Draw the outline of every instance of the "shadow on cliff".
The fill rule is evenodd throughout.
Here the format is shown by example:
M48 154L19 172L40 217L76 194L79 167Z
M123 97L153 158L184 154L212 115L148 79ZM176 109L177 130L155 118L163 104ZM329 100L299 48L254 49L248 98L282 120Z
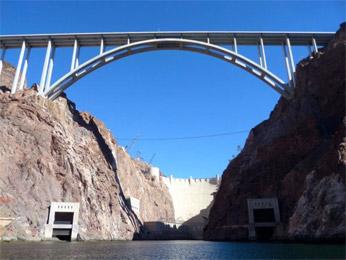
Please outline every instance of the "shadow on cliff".
M183 224L179 227L190 235L190 239L197 240L203 240L203 233L206 226L208 222L210 210L214 202L214 199L206 208L201 210L199 214L191 218L183 223Z
M191 239L188 233L184 230L179 227L174 223L166 223L162 221L150 221L148 222L144 222L143 226L142 226L139 234L134 238L137 240L189 240Z
M12 90L8 87L4 85L0 86L0 93L6 93L11 91Z
M141 227L142 223L137 216L132 210L132 209L127 206L125 197L121 183L117 174L117 164L116 159L112 152L112 150L107 143L103 135L100 130L98 123L94 119L94 117L87 113L81 113L76 109L76 105L71 101L67 97L65 93L60 96L65 99L66 99L68 108L73 116L73 120L77 123L82 127L92 132L106 161L109 163L109 167L114 171L114 177L119 186L119 190L120 190L118 199L121 207L127 214L133 226L136 230L133 239L136 239L141 231Z
M223 173L220 187L215 199L215 203L210 212L210 218L204 234L205 240L247 240L249 235L248 228L249 223L247 199L277 198L279 204L281 228L275 231L275 240L304 241L345 241L345 183L346 149L345 128L346 124L345 111L345 58L346 42L346 23L343 23L332 41L322 48L300 61L297 66L295 77L296 83L294 91L294 97L290 100L280 99L268 118L250 131L243 149L239 155L231 161Z

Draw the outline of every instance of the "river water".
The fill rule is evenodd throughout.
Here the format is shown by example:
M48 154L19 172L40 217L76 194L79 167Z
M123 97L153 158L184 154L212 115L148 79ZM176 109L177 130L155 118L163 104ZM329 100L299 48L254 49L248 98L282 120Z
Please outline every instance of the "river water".
M341 259L345 259L345 247L341 244L337 245L331 244L295 244L273 243L256 243L222 242L190 241L135 241L79 242L19 242L4 242L0 243L0 258L3 259L165 259L256 259L288 259L292 258L309 259L313 258L322 259L328 259L332 258Z

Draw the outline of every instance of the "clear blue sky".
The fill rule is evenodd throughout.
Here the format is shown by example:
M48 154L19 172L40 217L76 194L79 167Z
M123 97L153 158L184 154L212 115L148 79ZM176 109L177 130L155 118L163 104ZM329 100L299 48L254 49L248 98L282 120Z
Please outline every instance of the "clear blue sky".
M104 121L122 146L129 145L131 141L119 138L130 138L138 136L139 140L133 145L130 151L133 156L140 156L148 161L156 153L153 164L160 167L165 174L180 177L207 177L222 173L232 156L237 154L237 145L243 146L248 133L203 139L176 141L148 141L143 139L153 137L180 137L204 135L250 129L268 117L280 96L262 82L245 72L227 63L199 54L175 51L163 51L132 56L108 65L84 78L67 91L68 96L76 103L79 110L87 111ZM200 30L242 30L335 31L345 19L345 1L303 1L132 1L18 1L0 1L0 34L129 31ZM43 50L34 50L29 68L29 84L39 81L43 57ZM270 69L285 79L281 49L267 48ZM56 79L68 70L71 55L70 50L58 50L53 79ZM97 50L82 49L81 54L82 61L95 54ZM307 49L295 48L296 61L306 56ZM240 52L254 58L257 50L243 47ZM7 57L10 62L16 63L18 51L10 51Z

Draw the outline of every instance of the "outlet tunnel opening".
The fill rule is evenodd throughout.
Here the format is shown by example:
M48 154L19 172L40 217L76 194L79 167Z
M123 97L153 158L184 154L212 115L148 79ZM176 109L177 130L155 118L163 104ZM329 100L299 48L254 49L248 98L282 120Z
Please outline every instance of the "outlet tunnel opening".
M56 238L63 241L71 241L71 236L72 230L70 229L53 229L53 232L52 237Z

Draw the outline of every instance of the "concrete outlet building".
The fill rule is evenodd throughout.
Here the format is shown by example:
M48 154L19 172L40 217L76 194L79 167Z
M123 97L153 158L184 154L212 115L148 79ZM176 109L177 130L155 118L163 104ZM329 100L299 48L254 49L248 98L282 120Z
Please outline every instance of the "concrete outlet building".
M259 199L247 199L248 213L249 223L248 227L249 233L249 239L253 240L258 239L270 239L274 232L276 227L280 222L280 215L278 202L277 198L263 198Z
M49 240L55 237L64 240L76 240L78 233L78 227L79 207L79 203L67 202L52 202L49 211L49 215L47 223L45 226L45 239Z

